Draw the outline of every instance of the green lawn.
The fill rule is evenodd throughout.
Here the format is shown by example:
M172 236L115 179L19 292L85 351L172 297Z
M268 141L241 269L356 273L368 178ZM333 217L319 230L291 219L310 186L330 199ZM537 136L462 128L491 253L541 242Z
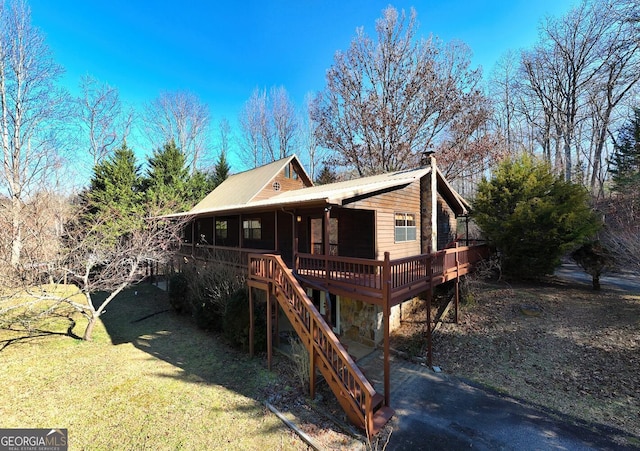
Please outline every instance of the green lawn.
M190 450L229 449L306 449L305 445L262 405L269 387L278 382L259 359L252 359L229 348L213 335L199 330L187 319L170 313L165 294L151 285L143 285L124 293L110 305L96 329L93 342L85 342L63 335L50 334L39 337L9 341L26 334L0 329L0 374L3 385L0 407L0 428L68 428L70 449L186 449ZM70 320L61 317L56 323L47 322L46 331L66 332ZM81 336L86 322L77 318L74 333Z

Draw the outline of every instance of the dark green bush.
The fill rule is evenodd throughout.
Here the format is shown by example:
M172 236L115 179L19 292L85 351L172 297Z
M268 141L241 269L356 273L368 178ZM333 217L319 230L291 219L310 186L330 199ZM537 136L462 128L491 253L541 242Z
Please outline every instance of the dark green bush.
M590 239L601 225L590 206L588 193L582 186L568 182L553 174L549 165L528 155L519 158L506 160L496 170L491 180L484 179L479 185L477 195L473 205L475 220L491 244L495 246L501 258L501 269L505 275L522 278L535 278L552 273L559 264L562 255Z
M191 307L189 295L188 277L183 273L176 273L171 276L169 280L169 288L168 293L170 305L177 313L181 314L190 313L191 311Z
M203 286L199 287L195 287L190 298L192 316L197 326L202 329L217 331L221 331L222 327L222 319L223 313L221 308Z

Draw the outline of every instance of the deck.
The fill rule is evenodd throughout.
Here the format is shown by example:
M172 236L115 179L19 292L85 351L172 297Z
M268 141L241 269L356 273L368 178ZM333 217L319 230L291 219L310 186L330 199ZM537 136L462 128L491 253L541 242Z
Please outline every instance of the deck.
M486 245L448 248L433 254L426 254L394 260L389 260L389 253L385 254L384 260L375 260L304 254L296 255L295 273L304 280L324 288L335 294L352 297L376 305L384 306L387 298L391 307L445 282L456 279L472 271L474 264L488 256L490 251Z

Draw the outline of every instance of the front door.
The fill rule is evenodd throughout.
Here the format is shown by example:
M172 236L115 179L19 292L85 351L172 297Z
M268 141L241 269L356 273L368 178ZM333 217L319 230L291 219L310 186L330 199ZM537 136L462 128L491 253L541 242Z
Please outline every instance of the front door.
M309 237L311 242L310 249L312 254L316 254L323 255L325 247L324 243L325 237L324 222L324 218L320 217L309 217ZM329 218L329 255L338 256L338 218L333 218Z

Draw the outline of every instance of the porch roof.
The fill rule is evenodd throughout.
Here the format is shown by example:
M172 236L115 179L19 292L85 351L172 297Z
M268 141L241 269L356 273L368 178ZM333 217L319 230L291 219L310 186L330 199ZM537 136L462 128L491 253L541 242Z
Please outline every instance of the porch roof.
M172 216L192 215L196 216L215 213L234 213L244 210L248 210L325 205L344 205L351 199L361 196L370 195L383 190L403 187L420 179L431 171L430 165L416 169L404 170L323 185L314 186L283 192L267 199L255 201L241 197L243 193L228 192L224 182L206 198L189 211ZM470 206L447 182L438 169L438 191L458 215L467 214ZM256 174L256 178L249 191L253 190L268 177L261 177L253 170L242 174ZM274 167L264 173L273 174ZM243 177L247 183L251 183L251 178ZM283 160L280 159L278 167L282 168ZM238 189L237 183L232 184Z

